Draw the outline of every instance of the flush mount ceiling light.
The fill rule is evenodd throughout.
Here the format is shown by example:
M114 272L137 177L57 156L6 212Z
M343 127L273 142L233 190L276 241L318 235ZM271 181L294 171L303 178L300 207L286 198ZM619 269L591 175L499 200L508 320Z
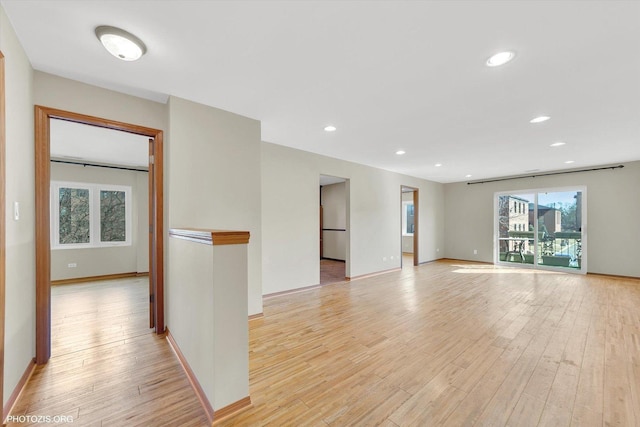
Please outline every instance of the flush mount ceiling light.
M511 51L505 51L497 53L492 56L486 61L486 65L490 67L495 67L503 65L509 62L514 59L515 53Z
M406 152L403 150L399 150L394 154L399 155L404 155Z
M95 29L95 34L107 51L117 58L126 61L134 61L140 58L146 51L146 47L142 41L131 33L115 27L109 26L100 26Z
M563 163L568 164L574 163L574 161L572 160L568 160Z
M473 176L471 174L467 174L466 176L465 174L465 178L469 178Z
M329 126L324 127L324 130L327 132L333 132L337 130L337 128L336 127L332 125L327 125Z
M565 142L560 141L550 144L550 147L558 147L566 144Z
M548 116L539 116L530 120L530 123L534 124L544 122L550 119L550 117Z
M441 167L443 165L441 163L437 163L433 166L437 167Z

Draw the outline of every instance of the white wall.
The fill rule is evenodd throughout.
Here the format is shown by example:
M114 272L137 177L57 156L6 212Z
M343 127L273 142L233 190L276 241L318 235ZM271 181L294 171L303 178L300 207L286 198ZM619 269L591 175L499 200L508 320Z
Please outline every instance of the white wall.
M249 314L262 313L262 251L260 175L260 122L242 116L175 97L169 99L168 166L167 170L169 207L168 218L171 228L190 227L250 231L250 241L248 245ZM171 269L171 256L169 252L167 269ZM167 325L171 328L171 319L167 318Z
M446 237L445 253L448 258L493 262L494 205L494 192L517 190L562 187L583 185L587 187L587 222L586 228L588 243L587 272L640 277L640 265L634 248L640 235L640 223L638 214L640 210L640 194L637 188L640 181L640 162L625 163L623 169L578 173L504 181L492 183L470 185L459 183L445 185ZM473 249L478 249L478 255L473 255Z
M346 182L321 186L321 197L323 209L323 229L332 229L323 231L323 257L339 260L346 260L347 235L346 226L347 199L346 188Z
M33 70L20 44L2 7L0 5L0 49L5 57L6 145L6 206L2 207L6 213L6 300L4 309L5 323L3 405L14 390L20 378L35 354L35 228L34 153ZM13 220L13 205L16 201L20 203L20 220Z
M51 163L51 181L58 181L120 185L132 187L132 237L130 246L123 246L81 249L52 249L51 254L51 280L57 280L123 273L138 272L148 272L148 173L143 172L120 170L55 163ZM74 263L78 266L74 268L68 267L69 263Z
M440 258L438 250L444 248L444 202L443 185L374 168L264 142L262 146L262 197L263 265L263 293L267 294L319 284L319 222L318 211L319 189L319 174L349 178L347 189L350 210L347 214L347 228L350 233L350 246L347 250L350 263L349 277L354 277L400 267L401 255L399 193L402 185L418 188L420 192L420 263Z

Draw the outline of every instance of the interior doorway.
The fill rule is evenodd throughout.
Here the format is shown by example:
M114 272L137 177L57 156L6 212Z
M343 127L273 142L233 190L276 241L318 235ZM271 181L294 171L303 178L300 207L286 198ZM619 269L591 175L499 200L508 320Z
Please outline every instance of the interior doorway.
M402 255L401 253L402 266L405 266L405 260L410 260L413 266L419 266L419 223L418 225L419 198L418 189L413 187L405 186L401 186L401 245Z
M45 364L51 356L51 234L50 221L51 217L50 200L51 158L51 121L55 119L126 132L149 138L149 168L148 181L149 195L148 199L149 217L149 285L150 325L159 334L164 333L163 260L163 132L159 130L40 106L36 106L35 123L36 121L35 144L36 174L36 329L36 364Z
M122 336L128 337L148 333L149 300L139 293L140 286L145 282L148 290L149 254L149 138L136 134L57 119L50 119L51 255L51 353L53 357L117 341ZM128 290L134 287L138 288L137 293Z
M349 238L348 227L348 209L349 201L348 194L349 184L347 179L333 176L321 175L320 180L319 232L320 250L320 285L345 281L349 274L348 257Z

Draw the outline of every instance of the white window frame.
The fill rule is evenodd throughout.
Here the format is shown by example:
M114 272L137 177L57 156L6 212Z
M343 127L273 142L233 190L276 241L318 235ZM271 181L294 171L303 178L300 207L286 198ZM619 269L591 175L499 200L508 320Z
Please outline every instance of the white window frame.
M587 204L588 200L587 193L587 187L583 185L575 185L575 186L523 189L516 190L495 192L493 199L494 211L493 256L495 265L508 266L513 266L516 264L500 261L499 252L499 197L503 196L523 194L534 194L534 218L537 218L538 202L537 197L538 193L558 192L572 192L574 191L582 193L582 205L581 209L582 215L582 240L581 238L582 248L581 265L580 269L546 266L538 263L534 256L534 264L527 264L517 265L517 267L534 269L549 270L570 273L587 274L588 250L588 227ZM537 221L534 221L534 245L538 247L538 226Z
M132 225L133 221L132 198L132 187L119 185L88 183L64 181L51 181L50 189L51 235L51 250L66 249L82 249L127 246L132 246ZM59 193L60 188L68 188L88 190L89 194L90 230L90 241L86 243L59 244L59 222L60 218ZM126 240L115 242L104 242L100 240L100 195L101 191L120 191L125 193L125 226Z
M408 233L406 232L408 220L408 206L410 205L414 205L414 201L403 201L402 204L402 236L414 236L414 233ZM414 229L415 227L415 206L414 208Z

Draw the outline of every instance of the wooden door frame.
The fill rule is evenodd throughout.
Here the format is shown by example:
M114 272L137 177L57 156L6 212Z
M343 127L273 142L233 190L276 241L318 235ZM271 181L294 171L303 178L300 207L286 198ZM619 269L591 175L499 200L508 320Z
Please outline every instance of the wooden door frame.
M414 224L413 247L413 265L416 266L420 265L419 258L419 189L411 186L401 185L400 190L401 208L402 210L403 194L403 188L412 190L411 192L413 196L414 210ZM402 251L402 240L401 240L401 260L403 260ZM405 213L401 210L401 216ZM402 217L401 219L401 225L402 223ZM401 235L401 239L402 239L402 234Z
M5 191L6 182L5 175L5 137L6 133L5 128L5 74L4 70L5 66L4 56L0 50L0 423L1 425L5 418L3 407L4 397L3 393L4 385L4 365L5 319L5 280L6 272L5 268L6 232L5 214L6 210Z
M165 330L164 319L163 270L163 131L156 129L36 105L35 110L35 169L36 257L36 364L44 364L49 360L51 353L51 299L50 276L51 267L50 238L50 119L60 119L66 121L112 129L149 137L155 139L155 148L154 163L155 167L154 182L154 193L150 195L150 211L155 212L155 220L152 225L155 238L155 249L150 256L155 271L150 272L153 281L155 312L155 333L162 334Z

